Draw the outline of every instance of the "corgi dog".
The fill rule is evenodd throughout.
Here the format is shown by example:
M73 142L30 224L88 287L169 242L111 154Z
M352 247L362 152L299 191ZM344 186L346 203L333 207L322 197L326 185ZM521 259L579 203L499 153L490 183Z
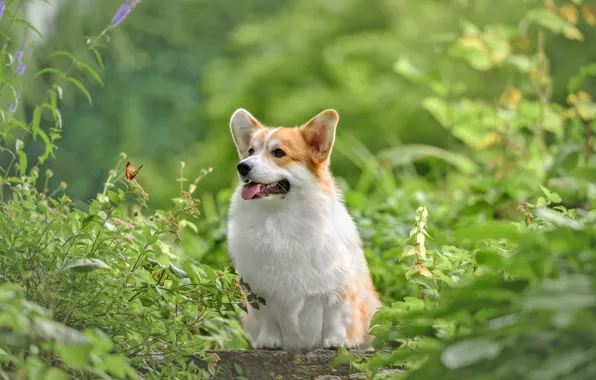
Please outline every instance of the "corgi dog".
M259 309L249 307L248 313L243 315L242 324L255 349L311 350L317 348L350 348L371 342L369 327L372 315L382 305L373 285L357 228L348 212L329 168L329 160L335 138L339 117L335 110L325 110L300 127L266 127L244 109L237 109L231 117L230 130L240 158L237 168L240 181L231 199L227 235L229 252L237 272L256 294L265 299L267 305L260 305Z

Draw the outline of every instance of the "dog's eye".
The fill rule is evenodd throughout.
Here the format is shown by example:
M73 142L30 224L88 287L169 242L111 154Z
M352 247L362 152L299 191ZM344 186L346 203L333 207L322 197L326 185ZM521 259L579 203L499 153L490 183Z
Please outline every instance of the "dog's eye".
M286 155L284 151L280 149L276 149L272 151L272 153L275 157L280 158Z
M248 152L249 156L253 154L254 153L254 149L250 148Z

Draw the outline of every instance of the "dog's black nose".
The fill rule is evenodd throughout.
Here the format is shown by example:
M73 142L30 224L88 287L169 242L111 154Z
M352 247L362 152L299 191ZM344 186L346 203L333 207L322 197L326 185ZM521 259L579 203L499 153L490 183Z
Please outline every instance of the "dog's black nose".
M240 175L245 176L249 173L253 166L246 162L241 162L237 165L237 169Z

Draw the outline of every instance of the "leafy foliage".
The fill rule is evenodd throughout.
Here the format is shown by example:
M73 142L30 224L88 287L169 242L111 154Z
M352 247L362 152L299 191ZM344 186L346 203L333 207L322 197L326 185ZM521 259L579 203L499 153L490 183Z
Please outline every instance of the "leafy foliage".
M222 127L234 106L246 107L263 119L289 124L306 119L323 107L338 108L343 119L334 150L333 167L349 208L360 229L373 280L385 305L373 318L374 347L391 351L352 364L377 379L382 366L404 366L407 372L393 376L414 379L473 378L586 379L594 377L595 240L596 170L594 127L593 52L586 48L594 40L595 7L587 1L415 1L280 2L260 1L252 3L201 2L203 13L189 12L196 2L179 2L167 7L147 0L133 11L151 21L154 13L168 26L131 20L137 29L127 35L108 25L97 37L83 39L81 53L72 54L61 48L35 72L8 28L2 55L2 100L0 237L0 375L11 378L117 377L190 378L217 374L217 357L209 356L206 370L189 366L184 357L212 348L244 348L249 346L236 318L240 309L266 301L251 293L230 267L226 257L225 223L234 152L227 129ZM117 154L119 145L100 143L113 123L144 167L134 180L123 179L123 152L99 191L88 204L80 200L86 192L59 181L81 177L89 188L98 164L80 161L63 166L77 149L93 151L89 156ZM129 79L130 55L141 55L142 38L163 39L190 57L170 66L171 51L149 51L158 63L140 68L137 74L155 85L175 71L176 85L156 93ZM81 102L97 105L120 90L131 98L117 110L117 122L100 122L85 130L83 143L68 133L64 120L81 121ZM181 37L180 27L166 20L199 16L206 46L219 22L229 16L230 46L220 34L206 52ZM173 139L190 141L202 138L195 146L183 145L189 165L152 148ZM188 81L180 67L200 66L202 105L195 110ZM140 133L139 125L154 118L174 125L161 134ZM18 22L17 2L9 2L1 25L29 25ZM32 77L48 87L27 96L24 83ZM48 166L58 144L67 148L57 158L57 176ZM166 180L174 168L180 171L175 185ZM164 106L183 116L171 122ZM140 103L161 104L145 113ZM192 130L196 121L214 128ZM195 194L207 184L207 190L198 202ZM117 54L103 51L110 41ZM186 179L186 172L199 173L195 180Z
M373 260L377 275L389 258L394 274L408 281L405 286L393 286L394 302L380 310L373 319L376 348L393 347L393 351L356 365L373 376L381 367L399 365L408 370L394 377L413 379L443 378L448 379L472 378L585 379L595 376L592 327L594 311L595 217L594 151L592 99L579 85L590 71L590 64L571 79L573 91L563 105L552 98L553 80L544 44L546 32L562 33L568 39L583 40L577 5L569 3L558 6L548 3L546 8L530 9L522 21L535 26L525 31L504 25L479 28L467 21L462 27L462 34L447 49L451 56L478 71L496 70L506 84L497 102L453 95L439 77L429 77L403 58L395 65L398 72L412 80L427 85L433 94L423 100L423 106L455 137L476 150L471 156L478 167L473 178L463 181L460 175L449 175L440 193L419 190L416 200L394 196L384 203L394 205L388 212L380 205L370 212L380 238L389 234L390 218L400 212L399 203L422 205L415 214L407 213L414 223L408 234L402 224L397 227L403 243L393 241L394 249L375 241ZM536 43L524 53L512 54L519 39ZM387 274L379 283L386 284L391 275ZM586 17L586 24L593 25L592 18Z
M241 289L241 281L231 268L217 271L186 256L182 239L187 229L196 230L199 200L193 196L199 181L208 171L187 186L182 164L180 176L180 194L169 211L147 211L148 195L135 179L123 179L126 154L122 153L115 168L111 170L102 190L83 212L64 192L68 186L62 182L52 191L48 184L54 173L47 168L42 174L39 167L53 155L62 130L62 118L59 105L65 87L83 92L91 104L92 97L81 81L72 76L75 69L89 75L101 84L100 76L79 57L66 52L53 54L67 58L71 66L65 71L47 68L38 71L36 75L54 74L61 83L51 85L47 100L33 109L30 124L14 117L14 108L0 110L4 118L0 151L13 158L0 170L0 290L0 375L4 378L37 378L58 379L70 376L90 378L139 378L138 370L151 378L209 376L218 372L213 363L203 370L187 360L187 356L211 348L246 345L246 339L235 318L236 307L245 308L245 301L257 305L264 300ZM25 152L26 142L41 137L46 150L33 161ZM114 25L110 25L95 38L86 40L89 48L99 58L97 49ZM44 110L55 125L44 130ZM9 3L7 13L13 15L20 3ZM27 141L16 137L16 129L25 130ZM3 83L12 89L11 76L4 75ZM12 56L5 47L3 57ZM17 77L25 73L17 70Z

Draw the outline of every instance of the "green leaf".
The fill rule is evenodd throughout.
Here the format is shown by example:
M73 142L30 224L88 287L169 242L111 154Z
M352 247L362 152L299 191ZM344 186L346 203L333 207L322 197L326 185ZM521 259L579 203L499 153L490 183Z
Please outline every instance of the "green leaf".
M44 380L68 380L70 377L64 372L58 368L51 368L47 371L46 371L43 377Z
M567 87L570 93L574 93L578 91L581 87L586 78L591 77L596 77L596 63L592 63L581 67L579 73L569 79Z
M65 74L59 70L58 70L54 68L46 68L39 70L34 76L35 78L42 75L46 73L53 73L63 78L65 77Z
M527 13L526 17L529 21L546 28L553 32L557 33L561 33L563 29L567 23L557 14L546 9L542 8L532 10Z
M114 345L112 341L108 335L101 330L97 328L89 328L84 331L85 335L89 338L93 346L93 352L97 354L102 354L109 353L113 349Z
M79 259L70 261L62 266L58 271L72 270L79 273L87 273L95 270L102 269L110 269L110 267L104 262L98 259L93 258L91 259Z
M574 220L555 211L546 207L542 207L535 210L535 215L560 227L567 227L577 231L583 230L584 226L581 222Z
M549 380L575 378L577 374L582 372L577 370L588 363L593 362L595 354L594 349L588 350L578 347L564 352L558 351L556 358L558 360L549 360L543 361L538 369L533 371L532 375L532 379Z
M169 265L169 256L165 254L161 254L156 259L159 264L165 267L168 267Z
M113 191L108 191L108 197L111 202L115 204L117 204L120 202L120 198L118 194L119 193L117 193Z
M97 215L89 215L85 217L81 223L81 228L83 228L87 225L93 221L96 216Z
M477 172L478 166L471 160L464 155L442 149L437 147L426 145L402 145L386 149L379 152L379 158L387 164L393 167L408 165L418 160L433 157L444 161L453 165L463 173L470 174Z
M457 241L469 240L473 242L489 239L507 239L513 242L517 242L529 235L526 231L521 229L516 225L509 222L493 221L488 223L476 224L471 226L458 229L453 232L453 236Z
M209 281L214 282L216 281L217 277L215 270L208 265L206 264L204 264L200 267L204 270L207 277Z
M54 157L53 150L56 146L50 141L50 139L46 133L41 129L37 130L37 134L41 137L44 142L44 153L37 158L39 159L41 164L50 156Z
M128 366L127 359L123 354L117 354L113 355L110 355L104 358L103 360L109 372L114 375L120 378L124 378L128 370Z
M93 48L91 49L96 58L97 62L102 69L104 69L104 64L100 54L97 50L98 49Z
M51 57L60 56L65 56L69 58L73 64L76 64L78 62L78 58L71 53L67 51L58 51L56 52L55 52L50 55Z
M33 31L38 36L43 40L45 40L45 39L42 33L29 22L28 21L17 17L13 20L24 25L29 29Z
M549 200L554 203L558 203L562 202L562 199L558 193L554 192L555 193L551 193L548 197Z
M492 63L488 48L482 39L478 37L464 36L456 41L453 45L451 45L448 51L451 57L463 59L475 69L481 71L486 71L492 67Z
M89 361L89 357L91 352L90 346L86 345L68 345L58 344L55 348L59 354L62 361L74 368L77 369L85 367Z
M33 138L35 139L39 130L41 130L40 125L41 121L41 117L43 109L41 106L39 106L35 108L30 126L31 126L31 130Z
M485 265L493 269L500 269L503 265L502 261L502 257L500 253L498 248L494 247L485 247L478 250L475 254L476 259L479 265Z
M546 195L547 199L550 195L551 194L549 190L545 187L541 185L540 186L540 187L543 192Z
M564 23L566 24L562 27L562 34L567 38L572 40L576 40L583 41L584 37L580 30L575 26L568 23Z
M428 97L423 100L423 107L435 117L435 118L442 126L447 128L451 126L449 115L448 105L443 99L436 97Z
M394 64L394 70L401 75L408 79L418 83L422 83L428 85L437 95L444 95L448 92L446 86L437 78L421 71L411 62L408 56L402 54Z
M92 105L92 99L90 94L87 90L83 85L83 84L74 78L72 77L67 77L66 80L70 82L78 88L87 98L90 105Z
M170 263L169 264L169 270L177 277L182 279L183 278L188 278L188 274L184 271L181 269L177 268L174 264Z
M25 152L21 150L20 150L16 152L19 158L19 166L20 176L24 176L26 174L27 166L27 156Z
M596 295L592 291L593 280L587 276L579 275L574 275L553 279L546 279L542 281L540 288L526 295L520 302L523 308L530 311L545 310L570 311L580 309L587 309L596 306Z
M104 84L102 80L96 72L88 65L81 62L80 61L77 65L79 68L83 70L88 72L96 81L97 83L103 87L104 87Z
M474 338L456 342L448 346L441 355L441 361L449 370L454 370L471 365L484 360L493 360L499 356L503 348L503 344L500 342L486 338Z
M153 234L147 237L147 245L151 245L158 241L159 237L157 234Z

